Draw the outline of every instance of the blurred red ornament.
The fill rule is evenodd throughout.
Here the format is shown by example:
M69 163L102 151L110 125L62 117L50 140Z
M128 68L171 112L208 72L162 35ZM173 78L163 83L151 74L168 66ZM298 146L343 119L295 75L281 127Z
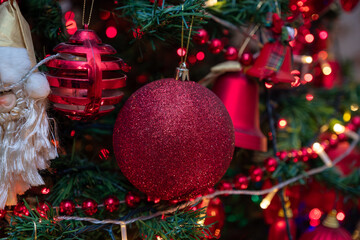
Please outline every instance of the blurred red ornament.
M236 175L233 182L234 184L234 188L238 190L242 190L247 189L249 182L248 177L242 174L237 174L239 175Z
M216 54L220 53L224 47L224 46L221 40L219 39L212 39L209 45L209 49L211 53Z
M203 193L208 187L212 187L225 173L231 161L234 149L234 129L229 114L219 98L206 88L192 81L183 81L171 79L162 79L148 84L138 90L129 98L120 112L115 123L113 140L115 155L122 172L134 186L152 198L159 198L163 200L191 198Z
M346 134L342 133L338 135L338 139L340 143L341 142L347 141L348 138L347 138Z
M267 149L267 140L260 130L258 100L259 102L258 84L254 81L248 79L244 74L240 72L229 72L222 75L217 79L212 90L223 102L232 120L235 130L235 146L238 147L265 152Z
M346 125L346 129L348 129L352 131L356 131L357 129L357 128L353 123L349 123Z
M50 210L50 208L53 207L49 204L51 203L46 202L39 202L39 203L36 209L42 218L47 218L47 214Z
M279 151L281 152L277 152L276 155L280 160L285 160L283 159L287 158L288 154L286 151Z
M261 181L262 179L263 174L263 170L259 167L257 167L253 166L252 168L251 166L250 172L250 176L252 181L257 182Z
M322 69L321 65L318 66L319 70L320 71L315 72L316 76L312 82L315 86L320 87L326 88L327 89L331 89L342 84L342 79L340 65L337 61L328 61L327 64L324 64L328 70L327 75L325 75L323 71L320 69Z
M275 159L276 158L270 157L266 159L265 162L265 166L267 171L271 173L275 171L278 165L277 160Z
M127 193L125 197L125 202L128 207L133 207L131 208L137 207L141 200L141 199L139 195L135 193L130 191L130 192Z
M205 236L207 239L211 239L216 238L216 239L220 238L221 234L221 230L224 225L225 219L226 218L223 204L219 198L213 198L215 199L211 199L207 207L206 212L206 218L204 222L204 225L211 225L209 228L210 233L214 236L212 237L206 233L205 232ZM195 209L199 209L205 207L203 201L202 203L197 205Z
M96 119L110 112L116 108L112 105L119 103L123 96L123 92L118 89L125 87L126 75L120 72L124 66L123 60L119 58L108 56L116 53L115 49L109 45L103 43L93 30L79 30L70 38L68 43L61 43L54 48L54 52L61 53L61 57L50 61L46 65L51 69L46 75L52 90L48 100L54 103L53 107L73 120L89 120Z
M103 203L105 207L105 209L109 212L113 212L117 210L118 210L120 203L119 199L115 196L110 196L105 199L104 198L104 203Z
M329 147L333 149L334 148L336 148L339 142L338 138L337 137L333 138L331 137L329 140Z
M209 36L206 30L202 29L200 29L196 31L198 32L193 36L193 41L198 44L202 45L207 43L209 40Z
M0 220L5 218L5 217L7 213L8 212L4 209L0 210Z
M348 231L343 228L339 226L338 220L336 218L336 211L331 211L321 225L320 225L314 229L308 231L303 234L300 238L300 240L351 240L353 239Z
M344 176L347 176L360 166L360 152L355 147L355 149L351 151L349 155L348 155L344 158L338 163L337 162L336 166ZM346 141L344 142L340 142L334 147L330 148L326 151L329 157L333 160L335 159L344 153L350 147L350 143Z
M62 201L61 201L59 206L60 212L61 214L68 215L72 215L75 211L75 203L73 201L69 200L64 200Z
M98 204L92 199L89 199L85 200L82 204L82 209L84 212L86 214L90 216L94 215L97 211Z
M352 116L351 123L353 124L358 128L360 128L360 116L354 116L353 118Z
M117 30L115 26L110 26L106 28L106 36L109 38L115 38L117 34Z
M341 0L340 3L341 1L341 5L344 10L348 12L352 11L358 4L359 2L359 0Z
M238 56L238 50L234 47L231 46L227 48L225 54L225 56L224 54L226 60L237 60Z
M240 63L244 66L248 66L252 64L253 62L253 56L252 54L248 52L244 52L241 56L240 59Z
M295 81L294 77L291 73L292 68L291 59L291 47L282 45L283 44L279 42L269 42L264 45L261 51L259 56L256 60L254 64L246 73L247 75L258 78L261 80L266 80L270 81L274 83L290 83Z
M27 208L24 203L21 202L19 203L15 206L13 211L14 215L18 216L19 217L25 216L29 216L29 212Z
M334 207L334 205L336 209L344 209L344 205L342 201L343 197L336 193L335 190L331 189L320 183L313 180L309 180L307 185L302 188L301 196L303 196L302 199L305 205L305 211L310 212L311 209L318 208L322 212L327 212L331 211Z
M268 240L289 240L287 232L286 222L284 217L280 217L280 215L270 227L269 233L268 236ZM293 218L288 216L290 218L288 218L291 236L292 236L292 239L296 239L296 224Z
M223 180L219 183L218 188L220 191L228 190L232 190L233 188L232 189L232 184L230 182ZM223 195L226 196L228 196L228 194Z

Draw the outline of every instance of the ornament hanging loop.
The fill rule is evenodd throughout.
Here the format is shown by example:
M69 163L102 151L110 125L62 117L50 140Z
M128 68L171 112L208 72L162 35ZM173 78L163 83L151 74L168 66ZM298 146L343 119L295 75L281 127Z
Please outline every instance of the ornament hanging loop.
M90 6L90 11L88 19L88 21L89 22L85 23L85 16L86 4L86 0L84 0L83 9L82 20L82 24L85 29L88 29L89 24L90 26L91 16L92 16L94 1L96 0L92 0L91 7Z
M191 80L189 78L189 70L188 70L185 62L182 62L179 67L176 68L175 80L187 81Z

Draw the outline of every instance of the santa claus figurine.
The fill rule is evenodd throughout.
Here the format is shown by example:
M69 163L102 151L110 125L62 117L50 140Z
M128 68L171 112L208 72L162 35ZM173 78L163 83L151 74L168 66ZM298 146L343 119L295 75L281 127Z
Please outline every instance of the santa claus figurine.
M44 184L42 177L39 175L38 170L47 168L49 160L55 158L57 155L56 147L52 140L54 135L50 133L50 129L46 111L47 97L50 91L49 85L45 77L42 73L38 72L31 73L30 69L34 67L36 63L30 29L26 21L21 14L17 2L11 0L0 5L0 209L2 209L7 205L15 205L17 202L17 195L22 194L30 187Z

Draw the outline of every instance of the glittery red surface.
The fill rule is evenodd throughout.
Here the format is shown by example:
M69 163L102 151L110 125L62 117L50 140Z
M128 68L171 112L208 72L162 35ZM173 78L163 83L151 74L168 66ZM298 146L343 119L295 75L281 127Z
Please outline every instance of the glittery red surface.
M163 79L148 84L137 91L128 99L118 116L114 129L113 143L116 158L123 173L135 187L149 196L166 200L177 198L184 198L196 196L215 184L223 175L229 166L234 150L234 130L231 119L221 101L209 90L194 82L183 82L170 79Z

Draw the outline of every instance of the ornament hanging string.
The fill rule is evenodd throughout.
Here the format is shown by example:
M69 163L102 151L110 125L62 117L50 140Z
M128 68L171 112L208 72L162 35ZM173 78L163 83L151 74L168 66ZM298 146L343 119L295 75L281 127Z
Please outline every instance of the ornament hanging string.
M187 43L185 55L184 62L186 62L188 54L189 46L191 35L192 29L194 18L194 16L192 16L192 18L189 31Z
M92 0L89 14L88 21L85 25L85 18L86 2L88 0L84 0L83 8L82 21L82 25L86 28L90 25L91 17L92 16L94 1L96 0Z
M187 58L188 54L189 45L191 36L192 28L193 26L194 16L192 16L191 22L190 26L189 31L187 42L186 48L184 50L184 23L185 19L182 19L182 23L181 38L181 64L186 63ZM184 10L184 5L182 5L182 10ZM183 53L185 50L185 58Z

